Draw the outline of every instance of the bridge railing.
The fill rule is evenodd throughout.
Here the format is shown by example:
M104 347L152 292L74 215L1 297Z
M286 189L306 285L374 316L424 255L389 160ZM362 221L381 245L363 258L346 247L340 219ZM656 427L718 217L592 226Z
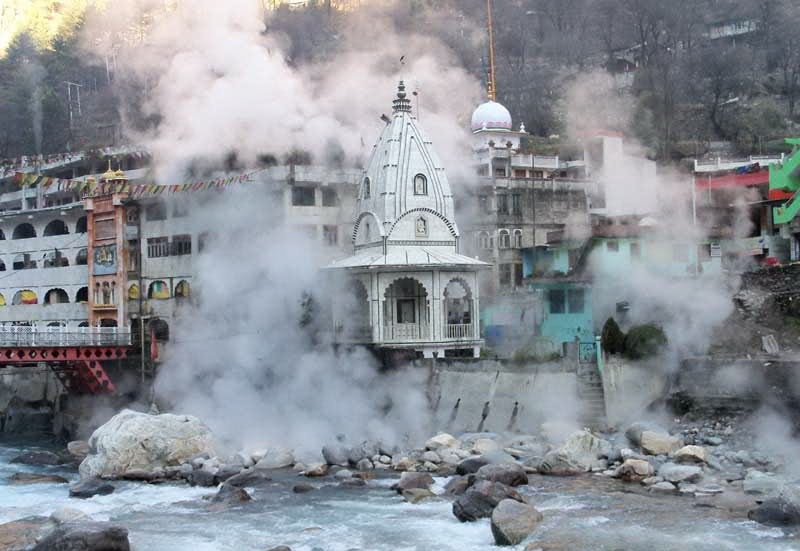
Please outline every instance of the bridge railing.
M9 327L0 327L0 347L60 347L83 346L127 346L131 344L131 333L130 328L104 327L81 327L75 328L57 327L11 326Z

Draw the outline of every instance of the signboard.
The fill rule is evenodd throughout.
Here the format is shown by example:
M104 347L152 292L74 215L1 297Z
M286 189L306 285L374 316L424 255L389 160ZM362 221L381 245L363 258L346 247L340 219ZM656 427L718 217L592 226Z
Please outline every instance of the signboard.
M117 271L117 252L116 245L105 245L94 248L93 275L114 275Z
M710 246L710 256L713 258L717 257L721 257L722 255L721 245L718 243L711 243Z

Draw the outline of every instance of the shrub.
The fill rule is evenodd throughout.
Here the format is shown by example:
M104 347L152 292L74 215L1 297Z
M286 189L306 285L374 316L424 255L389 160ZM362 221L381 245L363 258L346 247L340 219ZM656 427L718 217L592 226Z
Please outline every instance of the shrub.
M609 354L620 354L624 352L625 344L625 335L621 330L613 317L610 317L604 324L601 335L603 349Z
M635 360L641 359L653 356L659 353L666 345L668 341L664 331L658 326L651 324L646 324L632 327L625 338L624 343L624 353L627 358Z

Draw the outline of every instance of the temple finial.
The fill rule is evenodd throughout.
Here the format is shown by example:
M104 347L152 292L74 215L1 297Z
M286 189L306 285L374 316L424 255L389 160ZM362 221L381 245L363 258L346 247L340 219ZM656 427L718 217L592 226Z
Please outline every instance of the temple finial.
M398 87L397 97L393 102L393 112L411 112L411 101L407 99L407 95L405 91L405 86L404 81L400 80Z

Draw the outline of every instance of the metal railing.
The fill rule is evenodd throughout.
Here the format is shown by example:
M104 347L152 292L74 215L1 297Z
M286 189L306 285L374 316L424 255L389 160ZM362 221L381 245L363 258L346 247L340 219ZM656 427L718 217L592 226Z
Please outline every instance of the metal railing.
M397 324L384 326L384 342L401 341L401 342L425 340L429 339L429 328L427 325L413 324Z
M58 327L11 326L9 327L0 327L0 347L60 347L83 346L127 346L131 344L131 332L129 328L105 327L80 327L76 328Z
M445 338L458 340L471 339L473 338L473 324L445 324Z

